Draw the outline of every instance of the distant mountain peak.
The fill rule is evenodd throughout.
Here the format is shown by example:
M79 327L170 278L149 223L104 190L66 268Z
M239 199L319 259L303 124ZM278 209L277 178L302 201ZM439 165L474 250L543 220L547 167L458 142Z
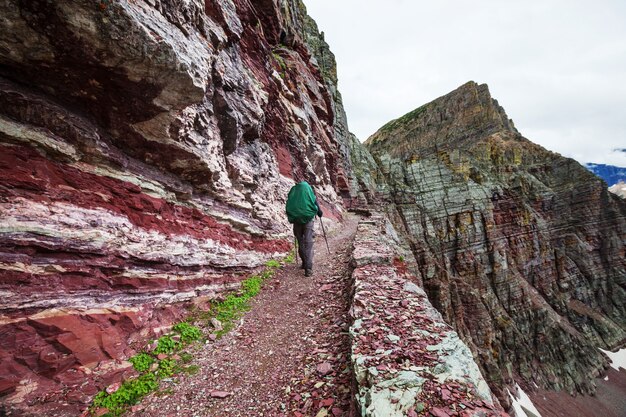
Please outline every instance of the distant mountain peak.
M603 164L591 163L586 163L585 167L596 175L601 178L606 182L609 187L611 187L621 182L626 182L626 168L622 167L615 166Z
M487 84L479 84L473 81L469 81L451 92L417 108L410 112L386 124L365 141L365 145L371 148L383 146L387 149L400 153L408 149L451 146L455 147L467 139L484 135L486 131L490 133L505 132L518 135L519 133L505 111L491 95Z

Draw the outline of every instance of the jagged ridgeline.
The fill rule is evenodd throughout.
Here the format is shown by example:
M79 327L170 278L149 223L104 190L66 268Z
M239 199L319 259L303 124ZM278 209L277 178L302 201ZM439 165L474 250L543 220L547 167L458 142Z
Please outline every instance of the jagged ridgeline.
M615 348L626 339L626 203L607 191L605 184L575 161L546 150L523 137L490 94L487 86L470 83L387 124L365 142L387 181L379 186L384 200L390 202L389 215L406 233L425 288L432 302L470 345L492 388L501 400L507 396L502 390L514 377L544 387L572 392L593 392L593 380L607 365L598 348Z

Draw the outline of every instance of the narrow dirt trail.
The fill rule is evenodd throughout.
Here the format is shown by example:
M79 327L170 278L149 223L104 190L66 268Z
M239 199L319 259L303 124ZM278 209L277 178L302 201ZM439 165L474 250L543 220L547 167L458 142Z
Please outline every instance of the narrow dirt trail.
M290 416L354 416L352 400L352 374L349 364L348 311L350 299L349 268L350 251L358 219L349 215L341 228L328 236L331 254L328 253L321 233L316 236L313 278L305 278L299 262L288 265L266 282L261 292L252 302L252 309L244 316L242 324L218 341L208 344L197 350L193 363L201 368L197 374L161 383L161 390L169 394L162 396L150 395L128 415L139 416L265 416L269 417ZM229 394L224 398L215 398L221 395Z

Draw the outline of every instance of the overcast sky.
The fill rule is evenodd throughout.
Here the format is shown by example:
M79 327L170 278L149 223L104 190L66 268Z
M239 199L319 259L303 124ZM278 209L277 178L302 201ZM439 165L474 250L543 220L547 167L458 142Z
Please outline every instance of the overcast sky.
M616 148L626 148L626 0L525 0L423 1L411 0L304 0L310 15L317 21L338 61L339 88L342 92L350 129L363 141L385 123L451 91L470 80L488 84L493 97L497 99L523 135L549 149L584 162L607 163L626 167L626 153L611 152Z

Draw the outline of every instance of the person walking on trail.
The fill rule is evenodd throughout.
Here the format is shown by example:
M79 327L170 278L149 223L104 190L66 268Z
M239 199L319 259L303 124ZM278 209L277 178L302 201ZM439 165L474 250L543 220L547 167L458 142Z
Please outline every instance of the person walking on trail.
M305 181L301 181L292 187L289 192L286 205L286 212L289 222L293 224L293 232L298 244L298 251L302 264L301 268L305 270L305 276L309 278L312 274L313 264L313 238L314 220L316 215L321 218L323 213L320 208L313 190L311 186Z

